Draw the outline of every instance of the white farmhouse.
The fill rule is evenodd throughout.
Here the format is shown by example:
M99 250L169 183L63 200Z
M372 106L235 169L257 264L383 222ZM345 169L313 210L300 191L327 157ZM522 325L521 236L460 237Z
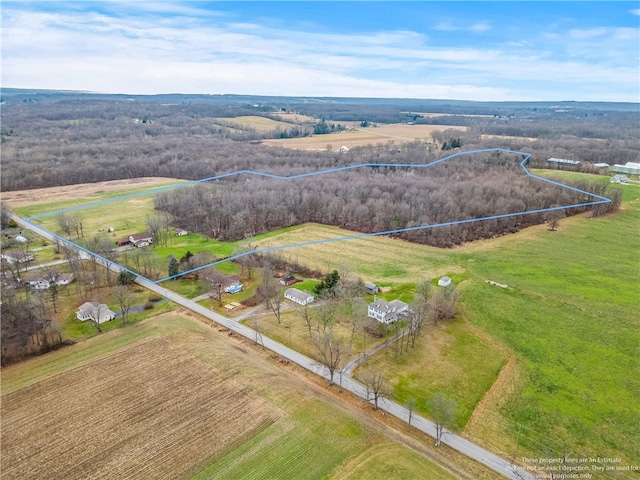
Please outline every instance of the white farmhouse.
M285 291L284 296L285 298L301 305L307 305L315 300L313 296L307 292L294 288L290 288Z
M397 299L390 302L383 300L376 300L368 305L368 316L382 323L388 324L397 320L398 315L408 311L408 304Z
M100 324L115 319L115 313L109 309L106 304L100 304L97 302L86 302L80 306L76 314L77 318L82 321L91 320Z

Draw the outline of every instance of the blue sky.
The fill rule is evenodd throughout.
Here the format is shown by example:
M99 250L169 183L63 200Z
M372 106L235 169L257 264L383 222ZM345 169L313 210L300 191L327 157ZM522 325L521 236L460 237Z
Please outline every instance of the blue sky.
M138 94L179 93L436 98L479 100L548 100L639 101L640 2L454 2L251 2L157 1L35 2L2 0L2 86L20 88L40 88Z

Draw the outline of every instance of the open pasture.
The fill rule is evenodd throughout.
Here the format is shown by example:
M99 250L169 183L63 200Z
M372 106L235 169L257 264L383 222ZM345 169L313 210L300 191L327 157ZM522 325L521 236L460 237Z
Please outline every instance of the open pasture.
M399 435L381 426L362 412L265 360L245 346L197 321L173 313L163 315L3 369L2 384L2 479L38 478L46 471L46 478L107 478L280 479L343 478L350 472L371 472L372 465L389 473L385 479L458 478L397 441ZM491 474L474 466L476 478L491 478ZM375 450L380 452L373 463L364 460ZM463 459L458 468L467 468Z
M299 138L265 140L261 143L273 146L279 146L287 148L306 150L325 150L329 147L334 150L338 149L342 146L353 147L369 145L386 144L390 142L404 143L418 140L432 142L432 132L451 129L456 130L466 130L466 127L462 127L442 125L417 125L395 124L383 124L376 127L359 128L355 130L350 130L321 135Z

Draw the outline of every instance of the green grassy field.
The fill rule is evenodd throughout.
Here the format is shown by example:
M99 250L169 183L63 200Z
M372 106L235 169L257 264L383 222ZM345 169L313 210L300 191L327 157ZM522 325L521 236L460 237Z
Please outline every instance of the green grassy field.
M367 362L385 372L387 381L392 391L390 398L405 406L411 397L415 402L416 411L423 415L428 416L427 404L430 397L437 392L443 392L448 396L456 400L458 406L456 420L458 427L463 428L486 391L492 386L506 360L503 356L469 331L464 321L458 319L452 322L446 322L424 332L414 348L410 348L408 352L396 357L392 346L370 358Z
M385 285L401 285L453 273L461 282L461 308L468 320L508 347L516 359L519 373L510 393L487 407L484 433L488 441L507 453L530 454L577 452L585 455L620 456L628 462L636 461L640 456L639 402L640 386L638 291L639 262L637 233L640 222L640 187L629 185L624 187L624 201L622 211L601 217L577 216L562 220L558 232L551 232L543 225L527 229L510 236L478 242L450 250L442 250L386 238L369 238L347 241L338 248L326 244L295 249L297 258L307 265L326 270L346 265L364 279ZM262 245L286 244L353 234L334 227L308 225L301 229L271 236ZM511 286L505 289L487 284L486 279ZM576 172L560 172L564 178L580 177ZM608 181L606 177L595 177L601 181ZM543 172L548 176L559 172Z

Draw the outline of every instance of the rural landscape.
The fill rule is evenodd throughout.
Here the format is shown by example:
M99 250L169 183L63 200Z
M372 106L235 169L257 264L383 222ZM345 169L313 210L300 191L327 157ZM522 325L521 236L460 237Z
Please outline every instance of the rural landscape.
M640 480L640 11L637 1L594 2L296 1L37 1L2 1L0 128L0 480L225 480Z
M573 125L607 134L606 149L584 161L562 145L603 140L545 136L517 129L518 116L531 118L531 106L520 107L508 135L478 135L504 114L501 106L485 105L482 114L408 114L401 104L395 114L409 120L388 127L374 119L393 109L376 105L354 107L352 121L323 121L350 129L318 134L315 107L263 103L252 115L221 117L225 101L199 105L199 124L216 130L188 136L190 149L205 141L219 146L202 157L184 157L184 125L172 126L178 113L195 107L161 108L155 102L3 90L3 211L2 396L3 478L24 478L45 470L54 478L85 478L103 470L119 478L161 477L165 470L180 478L237 478L249 470L252 478L371 478L372 472L385 471L393 478L459 478L495 478L496 471L467 458L436 433L436 444L408 419L384 413L387 400L510 461L516 475L531 475L523 458L615 458L631 466L638 456L637 256L619 257L636 242L640 193L637 174L627 173L625 183L613 183L616 165L598 166L607 158L631 158L640 147L621 127L615 133L598 123L601 113L588 104ZM96 157L85 175L80 167L92 154L81 146L97 123L113 124L109 148L140 157L135 175L124 176ZM45 172L50 161L60 164L56 187L48 174L35 189L18 188L19 168ZM302 354L327 373L318 376L269 348L268 339ZM252 333L242 333L192 312L170 295L176 295ZM288 128L305 131L310 150L269 139ZM96 435L116 447L67 458L62 452L78 448ZM488 123L480 127L413 124L414 119ZM73 125L73 134L57 152L46 141ZM251 163L231 154L221 166L217 163L223 149L253 151ZM154 162L149 147L162 142L163 157L183 160ZM596 478L635 478L631 471L613 471ZM364 386L364 398L349 392L347 379ZM366 131L397 135L372 144ZM241 170L300 179L286 180L236 172ZM632 122L623 107L605 112ZM38 128L38 145L20 131ZM570 157L564 165L552 154ZM32 443L37 430L43 445Z

